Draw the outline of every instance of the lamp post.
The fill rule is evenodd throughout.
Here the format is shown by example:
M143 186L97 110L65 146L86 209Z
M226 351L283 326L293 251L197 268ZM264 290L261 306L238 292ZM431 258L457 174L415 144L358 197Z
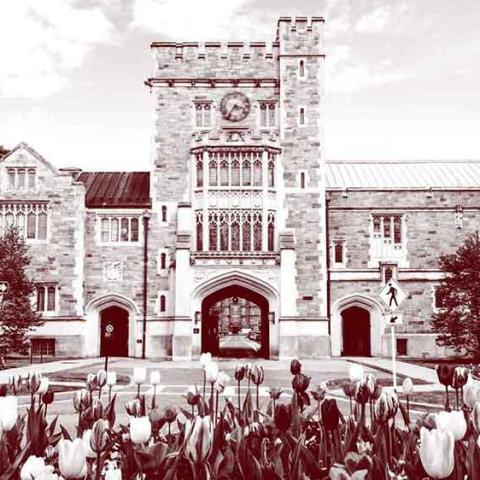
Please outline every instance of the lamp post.
M147 305L148 283L147 277L148 271L148 235L149 221L151 217L151 212L147 209L142 213L143 223L144 242L143 249L143 314L142 337L142 359L145 359L146 355L146 332L147 310Z

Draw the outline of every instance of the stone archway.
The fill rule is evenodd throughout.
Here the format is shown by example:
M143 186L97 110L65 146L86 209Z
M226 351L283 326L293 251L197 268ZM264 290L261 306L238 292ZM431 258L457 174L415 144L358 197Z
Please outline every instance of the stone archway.
M369 345L369 355L374 356L382 356L382 339L384 327L383 309L377 299L361 294L356 294L343 297L335 302L332 307L331 328L331 355L335 357L341 356L344 351L344 326L351 327L356 318L358 322L356 326L364 338L362 353L353 353L353 355L360 355L368 351L367 348ZM347 356L349 346L347 344ZM369 334L369 339L365 338ZM356 310L352 309L356 306Z
M217 356L236 357L247 357L245 356L268 358L270 353L269 322L269 304L267 299L261 295L249 289L239 285L231 285L208 295L202 302L202 333L201 348L202 352L209 352Z
M353 306L345 309L341 312L342 320L342 356L371 356L371 347L370 343L371 339L370 315L369 311L361 307Z
M110 356L127 357L129 353L129 312L124 308L115 305L106 308L100 311L100 356Z

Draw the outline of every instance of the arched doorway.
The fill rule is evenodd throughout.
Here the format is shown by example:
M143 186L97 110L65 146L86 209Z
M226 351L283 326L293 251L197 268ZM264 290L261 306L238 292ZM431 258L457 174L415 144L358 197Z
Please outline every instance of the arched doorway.
M202 301L202 352L211 352L214 356L237 357L258 357L269 358L269 323L268 319L269 309L268 301L261 295L242 286L232 285L212 293Z
M111 306L100 311L100 356L113 356L128 357L129 329L129 312L123 308L116 306Z
M342 356L371 356L370 333L370 312L360 307L354 306L341 311L342 321L342 327L343 343Z

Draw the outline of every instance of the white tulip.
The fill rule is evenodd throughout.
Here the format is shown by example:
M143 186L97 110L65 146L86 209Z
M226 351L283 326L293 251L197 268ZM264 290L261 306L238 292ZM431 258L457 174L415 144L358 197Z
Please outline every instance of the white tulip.
M205 366L205 373L207 382L212 383L213 383L217 380L218 374L218 366L216 362L210 361Z
M223 371L221 371L218 375L217 379L215 383L215 389L220 393L222 393L227 385L230 379L230 377Z
M439 430L448 431L452 433L456 441L463 439L466 433L467 429L467 425L465 417L463 411L454 411L446 412L448 411L442 411L436 414L435 418L436 422L436 425Z
M147 376L147 371L145 367L135 367L133 373L133 380L136 385L140 385L144 383L145 383Z
M365 375L363 366L358 364L352 363L351 363L349 367L349 374L350 380L351 382L355 382L363 380L364 376Z
M83 433L82 439L84 446L85 453L87 458L95 458L97 457L96 453L92 450L90 442L92 433L91 429L87 430L86 429Z
M208 353L202 353L200 357L200 362L203 368L206 364L212 361L212 357L211 353L207 352Z
M40 385L36 393L40 395L42 395L47 392L47 391L49 387L49 379L46 377L42 377L40 381Z
M32 480L36 478L40 473L44 471L46 467L45 462L43 458L32 455L27 458L27 460L22 467L20 472L20 476L21 480Z
M8 396L4 397L0 397L0 423L1 429L5 432L12 430L16 423L18 416L18 400L16 396Z
M156 370L154 371L152 371L150 375L150 384L154 386L156 386L160 384L161 376L160 371Z
M106 378L106 382L107 386L111 387L116 385L117 381L117 372L113 371L108 371L107 374Z
M142 443L146 443L150 439L151 433L151 423L148 417L144 416L145 417L130 417L130 437L132 442L137 444Z
M402 389L403 393L407 395L411 395L414 391L414 386L413 382L410 378L406 377L402 384Z

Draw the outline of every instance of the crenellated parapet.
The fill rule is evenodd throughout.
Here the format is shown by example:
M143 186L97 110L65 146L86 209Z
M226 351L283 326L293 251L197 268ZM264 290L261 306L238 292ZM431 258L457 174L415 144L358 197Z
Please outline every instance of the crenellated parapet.
M324 18L319 16L309 17L305 16L299 17L281 17L278 22L277 27L277 36L276 40L279 45L279 56L289 55L296 56L324 56L324 51L323 36Z

